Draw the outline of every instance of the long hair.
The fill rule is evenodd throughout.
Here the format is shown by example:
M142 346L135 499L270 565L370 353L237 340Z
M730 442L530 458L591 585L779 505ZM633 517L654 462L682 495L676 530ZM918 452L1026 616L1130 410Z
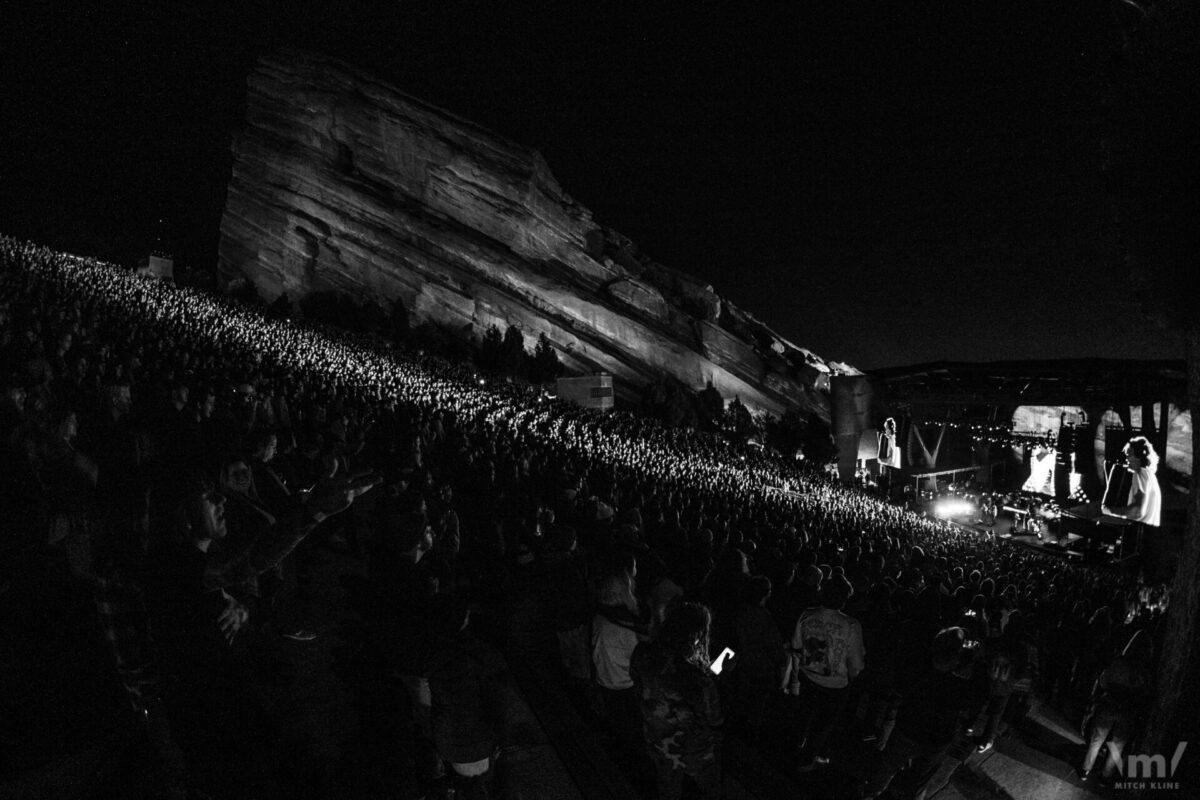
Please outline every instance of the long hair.
M180 474L167 477L151 493L152 525L158 538L162 543L178 545L191 540L196 532L204 530L205 524L202 503L204 496L217 489L211 481L197 470L187 469Z
M709 638L711 623L711 613L706 606L696 603L681 603L669 609L659 633L659 643L673 657L705 668L709 667Z
M615 575L611 575L603 579L598 588L598 603L602 606L622 606L636 613L638 607L632 580L626 572Z
M1137 436L1130 439L1123 449L1123 452L1128 455L1131 454L1137 456L1151 473L1156 472L1159 462L1159 457L1150 441L1145 436Z

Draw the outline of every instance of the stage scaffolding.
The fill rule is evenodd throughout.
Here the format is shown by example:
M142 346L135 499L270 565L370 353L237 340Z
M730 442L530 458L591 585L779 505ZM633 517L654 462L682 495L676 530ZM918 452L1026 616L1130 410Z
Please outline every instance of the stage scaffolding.
M991 490L995 483L994 478L994 473L997 467L1006 468L1005 461L994 461L986 464L967 466L951 469L914 473L905 473L906 482L912 481L914 489L914 497L919 497L921 491L920 480L927 478L934 481L933 489L936 493L936 478L947 475L956 476L960 474L977 474L985 468L988 472L987 489ZM955 478L950 482L958 482Z

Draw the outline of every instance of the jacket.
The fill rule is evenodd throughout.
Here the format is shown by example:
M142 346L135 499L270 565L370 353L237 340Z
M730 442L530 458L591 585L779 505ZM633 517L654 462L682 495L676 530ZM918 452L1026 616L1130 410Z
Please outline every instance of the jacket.
M440 757L451 763L470 763L492 757L499 743L499 731L504 719L503 701L507 670L502 658L490 647L465 631L453 637L432 637L424 671L428 679L431 698L431 719L434 743Z
M671 768L691 772L706 762L719 758L718 750L722 737L723 716L718 691L710 673L702 666L674 657L655 642L647 642L637 646L631 662L631 671L636 681L644 725L645 740L655 760Z

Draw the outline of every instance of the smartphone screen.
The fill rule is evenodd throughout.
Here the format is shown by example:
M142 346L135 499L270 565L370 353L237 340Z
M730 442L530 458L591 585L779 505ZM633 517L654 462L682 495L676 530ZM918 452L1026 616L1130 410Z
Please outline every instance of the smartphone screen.
M733 650L727 647L726 647L712 663L710 667L711 672L715 675L719 675L724 668L724 663L727 658L731 658L735 655Z

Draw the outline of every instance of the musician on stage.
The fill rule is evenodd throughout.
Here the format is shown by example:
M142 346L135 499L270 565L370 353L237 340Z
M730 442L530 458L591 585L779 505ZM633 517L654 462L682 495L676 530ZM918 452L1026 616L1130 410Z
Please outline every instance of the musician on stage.
M894 418L888 417L885 422L883 431L878 435L878 460L881 467L889 467L895 469L900 468L900 455L897 446L897 427Z
M1110 507L1106 505L1101 506L1103 513L1126 518L1147 525L1157 527L1161 524L1162 497L1156 474L1159 458L1152 445L1144 436L1138 436L1131 439L1125 447L1124 452L1127 458L1127 469L1131 474L1131 484L1126 505Z
M986 526L991 527L995 525L998 514L998 510L994 499L991 494L986 494L983 498L980 514L981 522Z

